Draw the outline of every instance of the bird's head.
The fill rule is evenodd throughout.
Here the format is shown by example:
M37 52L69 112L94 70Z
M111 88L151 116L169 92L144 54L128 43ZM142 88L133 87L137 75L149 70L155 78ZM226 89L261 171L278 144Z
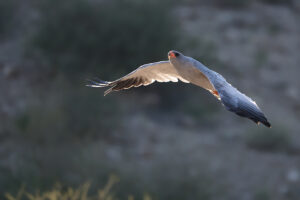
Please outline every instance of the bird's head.
M169 60L174 59L178 59L182 54L180 52L173 50L172 50L168 52L168 56Z
M168 52L168 57L170 62L174 65L180 64L180 65L184 64L188 61L188 57L185 56L181 53L177 51L173 50L172 50Z

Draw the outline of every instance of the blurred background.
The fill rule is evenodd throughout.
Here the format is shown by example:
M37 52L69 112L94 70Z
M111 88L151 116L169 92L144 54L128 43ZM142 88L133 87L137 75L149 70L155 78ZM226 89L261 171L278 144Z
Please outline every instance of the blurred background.
M225 200L300 200L300 67L300 2L296 0L202 0L161 1L115 0L0 0L0 115L1 119L0 134L0 198L12 200L63 199L126 199ZM85 80L96 77L106 80L113 80L128 73L142 64L167 59L167 52L172 49L178 50L199 60L222 75L237 88L254 99L264 112L272 124L272 129L256 125L251 121L228 112L214 97L204 90L190 84L178 83L155 84L103 96L104 89L85 88Z

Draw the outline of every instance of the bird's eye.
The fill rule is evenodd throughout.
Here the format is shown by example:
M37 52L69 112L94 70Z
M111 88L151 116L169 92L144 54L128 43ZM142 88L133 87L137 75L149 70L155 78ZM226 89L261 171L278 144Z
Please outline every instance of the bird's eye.
M175 55L177 58L180 54L176 52Z

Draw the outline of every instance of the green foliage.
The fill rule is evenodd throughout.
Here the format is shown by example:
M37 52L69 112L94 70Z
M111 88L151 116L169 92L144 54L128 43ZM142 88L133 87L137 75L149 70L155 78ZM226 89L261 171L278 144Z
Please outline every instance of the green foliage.
M254 1L250 0L212 0L213 3L219 6L227 8L240 9L246 8ZM261 2L271 4L280 4L291 5L293 4L293 0L260 0Z
M270 4L281 4L292 5L293 4L293 0L260 0L263 2Z
M255 52L254 58L255 62L255 66L258 68L261 68L267 64L269 56L267 51L261 48L259 49Z
M212 189L210 180L207 179L207 177L203 176L192 177L187 175L186 177L182 176L178 178L169 178L164 180L160 180L162 181L159 188L156 188L156 190L153 194L154 197L158 197L158 199L169 199L178 200L185 199L190 200L194 199L205 200L211 200L214 195L217 196L218 191L213 191ZM168 187L162 187L162 185L168 185ZM200 181L196 179L201 179L201 181Z
M207 2L211 2L217 6L224 7L224 8L239 9L243 9L248 7L255 1L251 0L212 0ZM293 5L293 0L258 0L261 2L269 4L276 4ZM187 1L185 2L192 3L196 3L197 1L190 0L192 1ZM204 2L205 4L205 1Z
M39 143L60 142L73 138L102 137L108 137L109 133L117 129L121 125L122 111L118 103L109 97L105 98L94 90L87 88L69 88L63 87L66 92L62 93L55 91L49 91L49 96L40 103L28 106L27 110L18 117L15 122L16 126L26 139Z
M0 2L0 36L2 36L6 34L10 29L12 26L13 19L14 13L14 9L16 6L16 4L14 0L9 0L7 1L3 0L1 1Z
M272 199L269 191L263 188L259 190L254 194L254 200L270 200Z
M202 121L203 119L206 124L210 120L212 115L216 114L219 110L219 108L221 108L215 100L213 96L211 96L207 93L208 92L203 90L199 92L199 88L194 88L194 90L190 90L186 92L189 93L194 93L193 98L186 98L182 100L178 106L178 110L183 113L187 115L196 119L197 121L201 119Z
M273 23L268 24L267 27L268 31L271 36L275 36L283 30L281 26L278 24L273 22Z
M216 4L222 7L231 8L239 9L242 8L246 8L251 2L251 0L214 0L215 4Z
M45 0L39 5L40 19L37 25L36 31L31 35L29 47L45 58L52 66L70 76L70 71L73 75L76 72L100 72L104 75L108 70L111 71L113 66L116 70L128 72L128 68L133 69L141 64L167 58L167 52L176 47L178 28L170 13L171 9L170 5L160 1L141 1L129 0L103 1L99 2L80 0L68 0L64 1L56 0Z
M16 120L16 124L19 129L22 133L25 138L38 143L51 142L55 141L60 140L68 134L64 128L65 120L65 114L62 109L62 107L57 105L52 107L48 105L36 105L29 108Z
M291 147L291 139L289 133L288 135L288 131L282 128L280 129L276 129L272 128L270 129L259 129L259 131L255 131L251 132L246 135L246 144L251 148L259 150L268 151L284 151L284 152L288 151Z
M27 130L30 120L29 116L25 113L22 113L24 114L19 114L21 115L17 116L15 123L16 123L16 127L21 131L23 132Z
M197 45L197 50L193 52L195 53L194 57L199 60L203 63L207 65L214 65L216 66L221 65L221 64L217 56L216 57L217 52L217 48L214 42L209 40L202 39L200 38L193 42L194 41L190 41Z
M208 119L210 115L211 115L217 112L218 110L214 105L210 104L207 102L202 101L197 104L199 105L186 102L182 103L180 109L185 113L195 118L196 119ZM207 103L209 104L206 104Z

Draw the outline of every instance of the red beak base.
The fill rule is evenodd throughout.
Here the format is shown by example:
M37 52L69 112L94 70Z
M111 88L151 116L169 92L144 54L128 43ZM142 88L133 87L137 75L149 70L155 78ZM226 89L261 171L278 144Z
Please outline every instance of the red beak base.
M169 57L172 58L176 58L175 53L172 51L171 50L168 54Z

